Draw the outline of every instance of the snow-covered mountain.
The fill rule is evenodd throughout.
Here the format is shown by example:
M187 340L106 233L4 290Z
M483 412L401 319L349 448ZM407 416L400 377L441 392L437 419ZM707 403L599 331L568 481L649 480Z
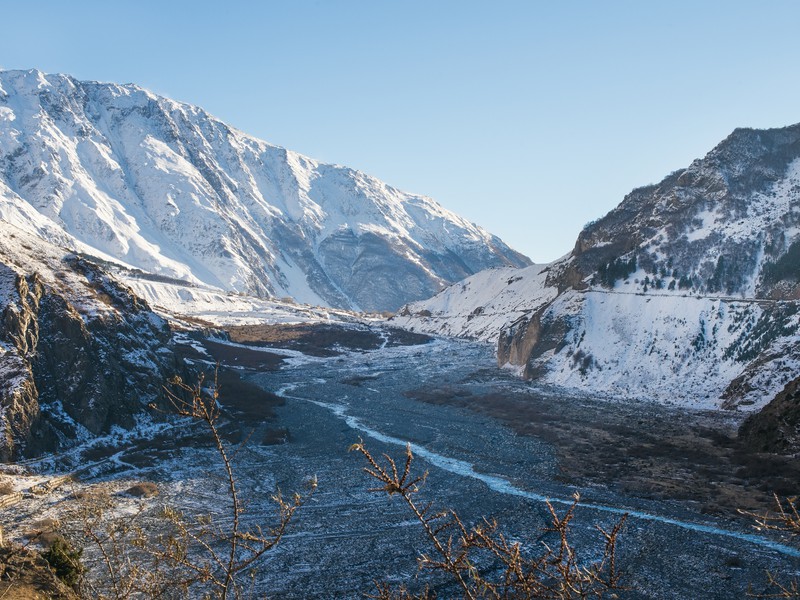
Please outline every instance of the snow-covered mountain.
M427 298L449 284L490 266L526 266L530 262L497 238L423 196L405 193L361 172L340 166L324 164L249 136L222 123L199 108L160 97L136 86L75 81L72 77L31 71L0 71L0 217L53 242L154 274L262 297L291 297L300 302L366 310L392 310L412 300Z
M703 158L654 185L632 191L617 208L582 231L572 252L551 265L517 269L491 270L454 285L429 300L408 305L395 320L418 331L477 337L498 342L498 363L518 369L523 376L566 387L615 396L634 396L700 407L761 407L798 376L800 357L800 125L771 130L738 129ZM479 284L483 293L473 293Z
M508 267L488 269L449 286L432 298L406 305L390 320L394 324L407 329L436 335L462 337L483 340L496 340L502 331L510 325L551 301L558 295L558 289L546 283L552 266L535 264L521 269Z

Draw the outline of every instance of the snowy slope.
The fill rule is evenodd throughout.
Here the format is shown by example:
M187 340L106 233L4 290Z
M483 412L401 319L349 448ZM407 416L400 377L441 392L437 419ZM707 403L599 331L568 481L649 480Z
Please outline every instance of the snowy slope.
M414 331L438 335L462 337L495 341L503 329L522 317L540 308L555 298L558 289L545 284L550 270L548 265L532 265L523 269L507 268L487 269L448 287L432 298L407 305L390 322Z
M800 361L800 125L774 130L737 130L702 159L651 186L632 191L617 208L582 231L571 254L547 266L486 271L448 289L428 301L410 304L395 321L416 330L497 341L499 362L526 377L571 390L617 397L637 397L701 408L739 407L750 411L762 407L796 376Z
M199 320L218 327L267 323L274 324L319 323L365 321L369 316L360 313L296 303L289 301L277 301L230 292L207 286L183 284L179 282L160 281L141 277L125 276L119 273L114 274L131 288L136 295L146 300L153 310L171 320L181 322L189 318L191 323Z
M635 258L638 266L652 281L659 280L666 287L675 279L677 287L683 277L686 289L695 293L744 297L799 298L795 273L790 278L765 276L764 265L779 262L800 240L800 124L784 128L768 130L738 129L703 158L695 161L687 168L671 174L658 184L635 190L607 215L586 227L580 234L573 253L578 277L586 277L616 259ZM644 279L638 286L644 290Z
M525 266L530 262L488 233L422 196L405 193L358 171L313 160L246 135L211 117L201 109L160 97L138 87L77 81L65 75L48 75L35 71L0 71L0 215L52 241L156 274L262 297L290 296L300 302L369 310L395 309L408 301L428 297L450 283L490 266Z
M534 323L522 321L504 330L501 339L501 347L517 334L517 347L527 349L516 362L523 375L551 384L617 398L633 397L698 408L740 407L747 410L760 408L780 391L800 370L800 313L793 303L712 298L666 293L629 293L599 289L583 291L569 290L545 307ZM529 345L522 342L526 330L535 334L536 342ZM742 375L748 384L739 389L731 384Z

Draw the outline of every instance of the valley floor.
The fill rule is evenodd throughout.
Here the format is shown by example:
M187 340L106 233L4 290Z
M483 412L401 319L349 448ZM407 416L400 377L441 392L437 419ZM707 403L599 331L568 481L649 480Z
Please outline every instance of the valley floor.
M610 527L625 511L630 515L620 540L619 563L626 572L624 598L738 598L753 584L755 592L764 588L766 570L793 575L800 571L800 552L777 538L755 532L749 519L736 513L738 507L759 511L770 506L772 490L787 494L798 479L798 462L747 456L738 451L733 433L740 416L565 395L564 390L536 389L493 367L492 349L484 344L436 339L421 345L381 345L369 350L306 354L296 348L268 371L238 370L243 381L257 384L282 401L269 406L278 415L267 423L239 411L237 427L227 429L231 440L242 439L255 430L235 460L242 494L248 501L248 519L254 522L270 521L272 490L303 490L309 477L316 476L319 486L280 545L265 560L256 579L256 592L282 598L357 597L373 588L373 580L386 580L420 588L415 559L428 548L424 535L400 501L366 491L374 484L361 471L364 462L347 448L361 438L375 455L385 452L399 458L407 441L412 444L418 471L430 471L424 494L438 506L456 509L466 522L495 517L510 538L527 540L533 549L548 540L545 497L563 510L576 490L583 498L572 530L582 556L593 557L601 541L594 524ZM162 495L152 505L173 504L190 511L225 513L225 481L215 476L214 451L184 431L174 430L118 448L105 448L105 458L89 450L63 457L60 469L96 458L96 468L84 472L82 485L104 484L121 491L139 479L157 481ZM20 521L61 511L52 494L12 508L9 516ZM251 346L242 351L251 363L255 352L282 353L281 349ZM446 580L432 579L443 598L455 594ZM237 364L236 345L228 344L227 361Z

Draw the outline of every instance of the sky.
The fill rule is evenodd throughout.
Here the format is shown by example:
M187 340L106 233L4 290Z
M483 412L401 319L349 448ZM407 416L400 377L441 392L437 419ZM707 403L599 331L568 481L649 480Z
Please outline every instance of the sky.
M582 226L616 206L631 189L657 181L705 154L737 127L778 127L800 122L800 1L534 1L361 0L209 1L1 1L0 67L70 74L79 79L137 84L174 99L194 104L249 134L318 159L359 169L402 189L431 196L447 208L488 229L537 262L551 261L570 251Z

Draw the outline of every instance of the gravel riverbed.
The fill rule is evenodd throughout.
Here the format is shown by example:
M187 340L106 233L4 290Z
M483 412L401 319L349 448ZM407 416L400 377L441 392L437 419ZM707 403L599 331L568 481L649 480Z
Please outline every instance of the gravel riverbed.
M296 351L277 369L261 372L241 368L241 378L270 392L270 410L262 418L240 398L236 402L244 444L234 455L238 486L246 504L246 524L270 524L275 509L270 499L275 490L304 493L312 476L319 486L300 510L281 543L264 558L253 578L252 591L259 598L357 598L374 591L375 580L407 585L413 592L429 583L440 597L460 597L447 577L418 574L417 557L432 550L420 526L400 499L367 491L375 484L362 471L364 459L348 448L361 439L375 456L385 453L401 460L406 442L413 446L416 473L429 472L420 499L457 511L466 524L496 518L502 532L532 552L554 538L542 529L549 525L545 497L563 512L576 491L582 495L571 532L580 559L597 558L603 543L595 525L609 529L625 512L629 515L618 545L618 563L626 573L622 599L743 598L751 584L755 593L765 590L766 570L792 577L800 572L800 551L776 537L756 532L750 520L736 513L735 506L767 507L768 494L749 481L729 440L741 416L698 413L646 403L570 397L562 391L539 389L493 367L493 350L484 344L437 339L424 344L345 352L331 356L308 356ZM218 524L229 518L225 485L214 451L200 438L177 428L172 436L160 426L158 435L110 451L114 456L97 461L97 469L85 469L80 487L106 482L122 489L138 480L158 481L161 496L151 501L153 514L164 504L179 506L188 513L213 513ZM18 522L57 514L70 497L67 489L62 498L32 498L8 512Z

